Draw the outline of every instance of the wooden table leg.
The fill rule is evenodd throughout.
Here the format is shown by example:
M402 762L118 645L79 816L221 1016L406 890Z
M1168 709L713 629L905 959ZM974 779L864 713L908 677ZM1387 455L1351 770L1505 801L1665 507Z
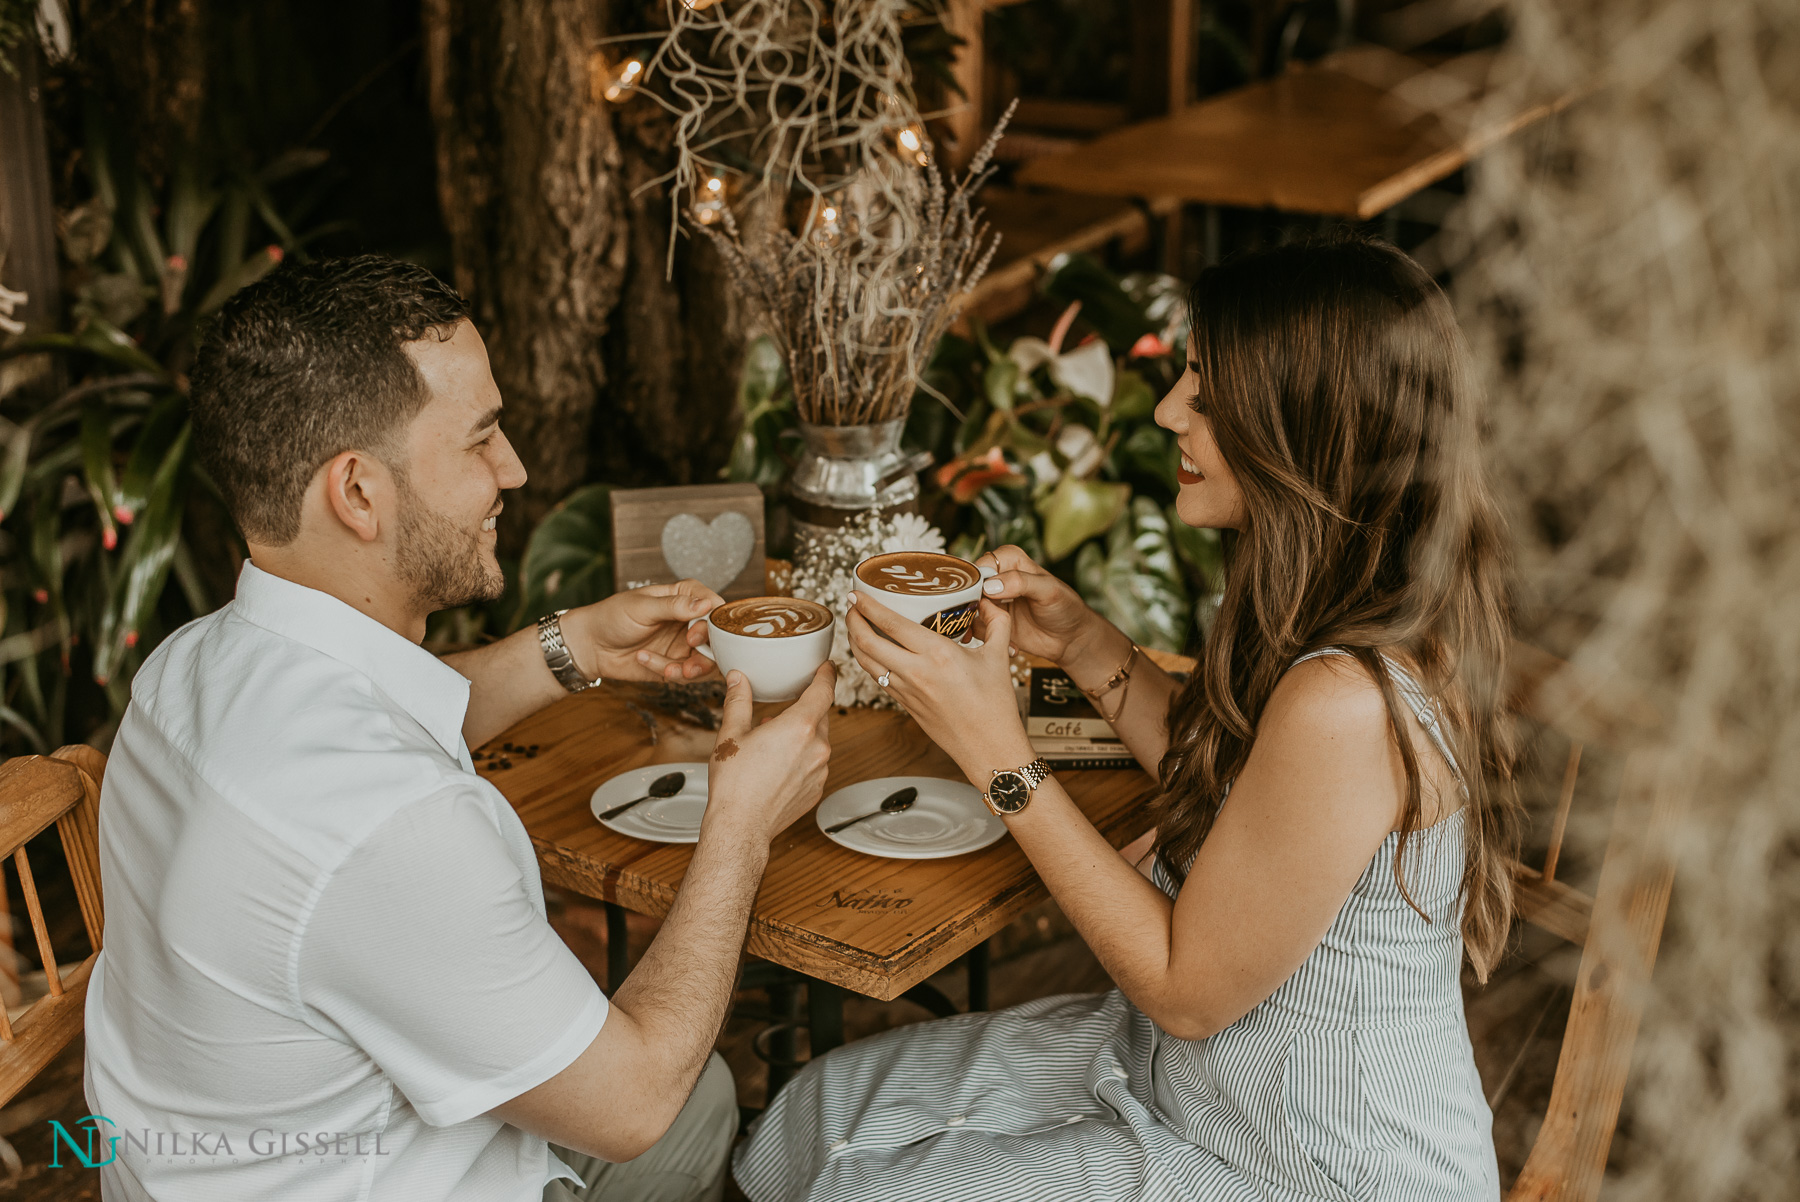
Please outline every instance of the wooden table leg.
M990 1008L989 981L990 959L989 944L984 941L969 950L966 956L966 966L970 1012L985 1011Z
M842 987L810 977L807 982L809 1043L811 1057L815 1059L844 1044L844 991Z
M609 994L619 990L630 970L629 945L629 935L627 925L627 911L621 906L612 902L605 902L607 937L607 970Z

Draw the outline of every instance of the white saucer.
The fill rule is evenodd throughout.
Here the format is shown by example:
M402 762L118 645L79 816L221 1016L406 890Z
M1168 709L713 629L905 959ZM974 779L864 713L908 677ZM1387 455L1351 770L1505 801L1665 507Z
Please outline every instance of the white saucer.
M601 820L603 825L621 834L650 841L668 843L697 843L708 795L708 765L704 763L666 763L649 765L625 772L608 780L595 790L590 800L590 809L597 819L602 812L644 796L653 781L670 772L683 772L687 778L681 792L669 798L644 800L611 820Z
M1003 821L989 811L975 788L965 782L929 777L884 777L847 786L824 798L816 810L816 820L821 830L861 814L879 810L882 800L899 789L910 786L919 790L914 805L904 812L874 816L827 837L847 848L874 856L903 859L934 859L961 855L987 847L1009 833Z

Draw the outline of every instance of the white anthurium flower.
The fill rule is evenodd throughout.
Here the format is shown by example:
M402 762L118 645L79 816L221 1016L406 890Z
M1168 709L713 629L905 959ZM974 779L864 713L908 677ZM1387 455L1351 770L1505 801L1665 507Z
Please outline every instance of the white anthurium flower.
M1078 478L1085 478L1098 468L1104 454L1104 450L1093 431L1085 425L1071 423L1063 428L1056 441L1056 449L1069 463L1069 472Z
M1061 477L1062 471L1050 451L1046 450L1033 455L1026 463L1026 467L1031 474L1035 483L1034 492L1054 486Z
M1110 404L1114 383L1114 365L1108 344L1097 339L1065 353L1057 354L1045 341L1032 337L1021 337L1014 341L1008 351L1009 356L1026 374L1047 363L1052 378L1059 386L1074 394L1090 398L1104 408Z
M1022 336L1014 340L1008 349L1008 355L1019 367L1022 373L1029 373L1041 365L1054 360L1058 356L1044 340L1029 336Z
M1050 366L1052 377L1071 392L1095 400L1103 409L1110 405L1114 386L1114 365L1109 346L1103 341L1096 339L1057 357Z

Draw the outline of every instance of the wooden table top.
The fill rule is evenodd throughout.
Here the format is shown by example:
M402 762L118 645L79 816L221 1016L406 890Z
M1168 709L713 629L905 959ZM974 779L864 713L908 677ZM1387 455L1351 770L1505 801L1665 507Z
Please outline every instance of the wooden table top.
M876 858L843 848L822 835L811 812L775 839L768 868L754 907L748 942L749 953L879 999L892 1000L981 942L1048 894L1018 845L1009 836L981 851L948 859L911 861ZM618 834L598 824L588 806L596 786L619 772L648 764L708 760L715 735L656 711L656 737L640 711L649 712L642 687L604 685L561 700L502 734L478 751L497 751L505 744L538 746L535 755L512 754L510 770L483 761L478 770L514 804L536 847L547 883L657 917L673 903L691 855L691 846L651 843ZM860 781L892 774L962 778L952 762L909 718L895 711L852 708L831 715L832 760L825 794ZM1153 786L1149 775L1135 769L1060 773L1058 780L1112 844L1122 846L1148 829L1151 819L1141 803Z
M1097 195L1152 198L1369 219L1457 169L1483 149L1568 104L1573 94L1521 104L1499 103L1489 92L1495 54L1478 51L1432 65L1374 46L1357 46L1156 119L1115 131L1070 152L1032 160L1018 172L1018 183Z

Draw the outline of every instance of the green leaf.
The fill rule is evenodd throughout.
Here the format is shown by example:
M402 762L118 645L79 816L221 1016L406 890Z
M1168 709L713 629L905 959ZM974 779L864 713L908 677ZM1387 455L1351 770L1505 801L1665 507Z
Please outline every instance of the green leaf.
M1139 496L1107 534L1104 553L1099 542L1083 546L1076 565L1077 585L1085 600L1140 645L1170 651L1182 651L1190 619L1189 600L1171 540L1170 524L1154 501Z
M276 247L266 247L249 255L222 276L206 293L196 308L196 315L206 315L218 308L238 290L262 278L278 265L282 257Z
M513 625L514 629L551 611L589 604L612 594L612 562L610 500L611 485L597 484L577 489L545 517L530 537L521 566L521 603Z
M1144 424L1131 431L1115 448L1113 454L1114 468L1121 476L1130 476L1145 482L1154 482L1165 495L1173 495L1178 489L1176 470L1179 460L1179 450L1169 433L1154 425Z
M50 334L13 341L0 350L0 359L41 352L86 352L114 362L135 372L150 373L165 381L170 377L164 366L147 354L124 332L97 314L88 317L80 331L73 334Z
M47 595L46 601L53 616L60 618L63 613L63 571L60 541L62 532L60 496L60 481L54 481L34 494L32 514L31 557L37 579Z
M1060 561L1089 539L1104 532L1117 521L1131 497L1130 484L1077 479L1066 474L1048 497L1039 503L1038 511L1043 520L1044 550L1050 563Z
M112 414L104 403L91 397L85 404L80 432L84 482L97 511L101 525L104 545L111 550L117 543L115 508L119 505L118 485L112 461Z
M104 685L123 684L115 679L152 615L167 580L179 538L186 496L183 484L191 427L184 426L158 469L151 486L149 500L142 518L134 524L109 584L95 639L93 672L96 680Z
M1083 253L1064 253L1053 258L1042 286L1045 293L1066 303L1077 301L1082 303L1081 318L1091 325L1107 343L1115 356L1124 356L1142 334L1154 332L1158 326L1145 313L1143 307L1124 291L1117 278L1091 256Z
M1130 370L1125 370L1118 373L1115 380L1110 410L1112 419L1116 424L1148 420L1153 414L1159 399L1140 373Z
M984 539L988 548L996 548L1010 544L1020 547L1031 558L1041 562L1045 560L1039 521L1026 493L1019 489L989 488L977 496L974 506L985 527Z
M5 456L0 461L0 518L11 512L18 500L29 461L33 434L32 423L28 421L14 427L7 436Z
M117 504L130 518L121 517L122 522L132 520L145 508L156 472L185 424L186 398L174 396L165 399L155 407L138 436L118 486Z
M990 362L983 375L983 392L990 404L998 411L1010 414L1013 410L1020 373L1019 365L1010 358L1002 357Z
M778 487L787 475L789 465L779 449L784 434L795 426L784 358L773 340L763 335L746 346L745 361L739 379L738 405L744 420L724 473L725 479L755 483L768 490Z

